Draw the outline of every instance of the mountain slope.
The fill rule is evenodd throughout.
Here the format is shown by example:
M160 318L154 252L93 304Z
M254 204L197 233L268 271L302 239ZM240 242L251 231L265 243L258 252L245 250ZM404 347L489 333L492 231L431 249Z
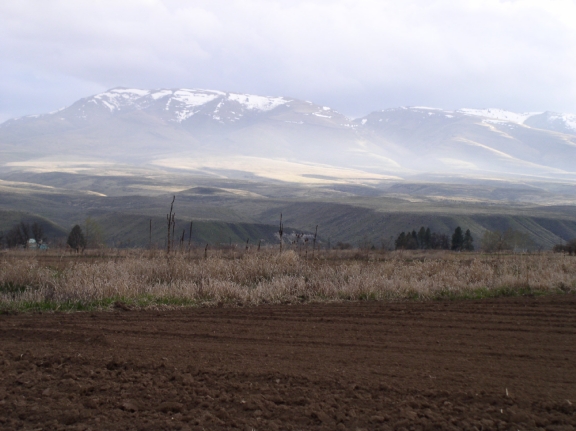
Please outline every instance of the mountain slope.
M446 111L429 108L398 108L373 113L357 121L362 127L361 131L367 135L367 139L378 144L386 152L388 157L399 161L403 165L419 171L440 172L486 172L525 175L540 175L573 176L575 169L572 161L576 159L576 136L534 128L517 121L534 118L500 111L489 117L489 112L467 110L455 111Z
M572 162L576 157L576 116L548 112L519 114L498 109L449 111L422 107L389 109L372 113L363 118L351 120L330 108L286 97L271 97L197 89L170 89L148 90L117 88L78 101L69 107L54 113L11 120L0 125L0 155L4 169L60 170L63 164L96 168L104 164L152 165L197 171L220 176L249 175L290 181L313 182L340 181L375 182L422 173L462 174L476 176L532 176L576 181L576 170Z

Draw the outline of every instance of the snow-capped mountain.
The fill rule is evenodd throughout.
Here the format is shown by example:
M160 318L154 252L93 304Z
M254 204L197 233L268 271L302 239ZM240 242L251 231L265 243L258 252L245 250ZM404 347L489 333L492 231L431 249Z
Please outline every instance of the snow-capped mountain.
M491 119L496 121L511 122L525 125L530 127L570 134L576 134L576 115L570 114L565 114L549 112L516 113L500 109L485 109L481 110L469 109L462 109L457 112L469 115Z
M576 115L572 114L563 114L551 112L544 112L540 114L531 116L524 121L524 124L531 127L560 132L561 133L576 134Z
M117 88L84 100L77 106L79 115L86 115L86 110L91 108L90 104L107 109L112 113L120 111L141 110L158 110L164 119L179 123L199 114L210 114L213 120L234 122L240 120L247 114L257 112L267 112L279 106L287 104L291 100L280 97L266 97L246 94L228 93L211 90L192 89L160 90L146 90Z
M58 112L6 121L0 127L0 153L6 166L24 166L28 160L65 155L75 160L103 160L127 163L154 164L182 169L245 170L255 174L254 164L260 164L258 175L271 170L279 160L308 166L306 175L314 175L314 166L330 166L379 175L406 175L425 172L489 175L526 175L561 178L576 178L576 116L549 112L516 113L499 109L462 109L452 111L427 107L405 107L373 112L365 117L353 120L328 107L287 97L273 97L199 89L163 89L151 90L116 88L81 100ZM252 168L229 161L237 157L250 158Z
M426 107L403 107L397 109L408 110L414 112L424 113L429 116L436 115L442 115L447 118L461 117L462 115L484 119L489 123L513 123L525 125L530 127L570 134L576 134L576 115L572 114L565 114L550 112L540 112L518 113L501 109L471 109L465 108L453 111L436 108ZM393 109L379 112L393 111L397 110Z
M67 108L49 114L28 116L6 122L5 124L30 121L38 118L57 117L62 121L81 122L107 117L124 115L137 111L149 113L160 119L172 123L185 123L190 120L209 120L223 124L231 124L257 117L274 110L276 114L288 111L287 107L305 116L311 116L312 120L337 118L340 124L349 123L348 119L327 107L316 106L311 102L304 102L283 97L273 97L199 89L165 89L151 90L115 88L105 92L82 99ZM282 107L286 109L278 111Z
M532 116L542 114L540 113L517 113L500 109L461 109L456 112L466 115L481 117L497 121L510 122L521 124L524 124L525 121Z
M464 109L453 111L424 107L405 107L374 112L357 121L362 127L362 132L387 152L387 157L397 161L410 159L409 166L419 171L495 172L522 175L573 175L576 170L573 162L576 158L576 130L572 129L570 122L554 123L548 119L558 117L548 113L519 114L507 111L494 109L480 110ZM571 116L563 115L567 120Z

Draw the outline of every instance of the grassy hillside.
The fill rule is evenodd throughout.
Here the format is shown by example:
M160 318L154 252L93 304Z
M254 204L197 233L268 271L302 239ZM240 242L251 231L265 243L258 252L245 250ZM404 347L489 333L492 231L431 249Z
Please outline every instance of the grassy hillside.
M278 243L274 235L277 230L277 226L249 223L233 223L184 219L176 218L176 225L174 231L174 244L178 245L183 233L186 245L188 243L190 228L190 221L192 221L192 243L196 246L203 246L207 244L215 245L238 244L245 244L248 238L250 245L255 245L260 241L264 244L273 244ZM167 223L166 218L145 216L126 213L111 213L105 215L92 218L102 229L109 245L119 247L147 247L150 242L150 221L152 221L152 233L151 237L153 246L162 248L166 246L167 230Z
M54 235L66 234L74 224L84 225L88 216L100 225L106 244L125 247L147 246L149 242L149 221L153 224L152 243L163 248L166 236L166 216L174 194L177 225L174 235L180 238L184 229L187 240L189 222L194 221L193 239L197 244L236 243L255 243L261 239L274 244L280 213L284 216L286 233L311 232L319 225L319 237L323 243L348 242L354 244L369 242L378 247L403 231L418 230L422 225L436 232L450 234L458 226L471 230L478 246L484 231L514 229L529 234L537 245L548 248L561 241L576 237L576 211L572 205L539 205L535 203L485 199L495 191L478 185L467 188L465 184L430 186L407 184L396 187L374 187L355 185L313 186L173 175L135 175L129 175L19 174L4 175L9 181L0 182L0 209L11 216L3 215L4 231L23 217L39 217L55 227ZM539 189L539 194L554 201L562 202L562 196ZM509 186L506 193L514 194L514 186ZM433 189L435 196L426 196Z
M285 215L286 224L296 228L311 231L319 224L319 234L325 240L330 240L333 244L338 241L349 242L357 244L367 241L378 247L383 241L389 241L403 231L418 230L421 226L430 227L432 231L448 234L452 233L457 226L471 230L477 244L486 230L502 230L513 229L529 234L537 245L548 248L564 240L576 237L576 214L570 217L560 213L556 216L538 217L530 216L519 212L515 214L483 214L459 212L450 213L440 207L435 211L379 211L357 206L328 203L293 203L262 213L262 221L272 222L280 211Z
M262 223L233 222L177 218L174 233L176 243L180 240L183 231L186 244L189 237L190 220L193 224L192 242L197 245L212 244L244 244L248 238L252 246L262 239L263 244L276 244L279 210L284 214L286 236L296 232L314 233L315 226L319 224L319 238L322 244L341 242L347 242L357 245L367 242L379 247L385 242L389 243L402 231L418 230L421 226L429 227L436 232L450 234L458 226L471 230L478 246L485 230L500 230L513 229L529 234L537 245L549 248L565 239L576 238L576 219L532 217L518 215L456 215L401 212L385 213L347 205L325 204L294 204L271 210L262 214ZM167 234L166 217L148 216L123 212L110 212L94 216L87 215L75 222L85 227L86 216L98 224L108 245L118 247L144 247L149 245L149 226L152 219L152 245L164 248ZM0 230L6 231L21 220L31 223L35 221L43 225L48 238L64 238L73 224L59 225L42 216L17 211L0 211Z
M0 230L5 233L13 227L13 226L22 222L31 224L36 222L41 225L47 238L59 238L64 237L68 234L68 230L46 218L38 215L19 211L14 211L0 210Z

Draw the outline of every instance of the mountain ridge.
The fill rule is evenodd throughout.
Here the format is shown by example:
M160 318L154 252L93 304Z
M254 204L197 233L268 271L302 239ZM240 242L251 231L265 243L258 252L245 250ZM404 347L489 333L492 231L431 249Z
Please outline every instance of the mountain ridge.
M224 92L219 90L178 88L168 89L164 88L152 90L139 89L122 87L115 87L107 91L83 98L69 106L49 113L23 116L7 120L0 125L20 120L38 118L43 116L56 114L66 109L89 103L100 103L108 108L111 113L129 108L142 109L150 108L152 101L167 100L166 108L167 112L172 102L176 102L176 117L172 120L179 123L197 114L192 108L199 108L216 100L220 101L213 112L217 114L224 100L235 102L245 110L266 112L298 100L283 96L263 96L244 93ZM378 110L356 119L347 117L328 107L322 105L322 110L313 114L319 117L331 118L329 115L323 115L323 110L327 113L337 113L352 122L360 122L374 112L382 112L401 109L424 111L438 111L448 115L466 115L500 121L531 125L536 128L542 128L546 130L556 130L551 128L537 127L536 124L544 125L543 120L553 124L562 124L562 127L576 134L576 115L549 111L520 113L497 108L477 109L465 108L450 110L435 107L415 106L405 106ZM216 115L212 119L221 121L220 117ZM314 106L312 101L303 102ZM234 116L231 121L240 119Z
M73 161L97 160L103 163L122 163L201 171L226 175L226 169L266 178L287 179L305 182L323 181L321 177L337 177L342 174L350 180L384 182L387 178L425 173L521 176L576 180L576 170L570 161L576 160L576 115L547 112L516 113L500 109L469 109L449 110L427 107L402 107L375 111L361 118L352 119L326 106L283 96L265 96L200 89L132 89L119 87L79 100L66 108L50 113L13 119L0 124L0 153L5 161L3 169L25 169L26 163L47 164L67 156Z

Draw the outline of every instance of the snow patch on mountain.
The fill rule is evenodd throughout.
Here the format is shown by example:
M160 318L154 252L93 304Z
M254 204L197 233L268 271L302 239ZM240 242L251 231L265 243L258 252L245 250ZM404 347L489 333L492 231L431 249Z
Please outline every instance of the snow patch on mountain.
M551 114L548 118L549 121L553 121L558 120L564 122L565 126L570 129L576 131L576 115L572 114Z
M173 91L169 90L161 90L151 94L152 99L156 100L169 96L173 94Z
M235 101L239 103L247 109L252 110L265 111L269 111L277 107L285 104L290 101L280 97L273 97L259 96L247 94L242 94L230 93L228 96L228 100Z
M414 107L410 107L409 109L432 111L451 112L449 111L444 111L443 109L439 108L428 107L422 106L416 106Z
M92 100L98 101L105 106L112 112L122 109L133 104L143 97L149 95L150 91L148 90L117 88L119 89L113 89L106 92L95 95Z
M519 113L508 111L501 109L469 109L465 108L457 111L458 112L466 115L473 116L489 118L495 120L514 122L519 124L523 124L527 119L535 115L541 114L541 112Z
M173 93L172 99L176 101L181 102L187 107L194 107L203 105L217 98L222 95L215 92L204 91L184 90L178 90Z

